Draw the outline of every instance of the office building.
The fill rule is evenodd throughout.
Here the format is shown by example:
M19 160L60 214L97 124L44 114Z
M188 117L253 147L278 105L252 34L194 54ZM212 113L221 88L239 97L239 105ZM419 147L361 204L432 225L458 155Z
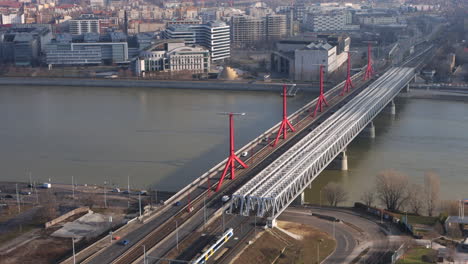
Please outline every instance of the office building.
M343 10L332 10L323 12L317 11L311 12L306 14L303 25L307 29L314 32L335 32L340 31L359 30L359 25L352 25L352 16L351 12Z
M39 57L43 51L43 47L49 43L52 37L51 29L51 25L29 24L16 24L9 28L6 28L0 31L0 62L5 63L13 63L18 66L36 66L39 62Z
M287 35L287 15L277 15L271 14L260 18L244 15L240 15L231 17L231 25L232 29L231 38L233 44L237 47L245 47L262 41L279 39Z
M208 49L210 53L211 62L217 62L222 61L230 57L230 26L223 22L219 21L211 21L205 24L185 24L169 25L163 33L163 37L166 39L181 39L185 41L185 44L190 45L195 44L200 45Z
M23 13L8 13L6 14L0 14L0 24L4 25L13 24L24 24L25 22L25 17Z
M141 52L135 64L135 73L140 76L146 76L156 72L165 72L174 73L179 72L202 73L208 73L210 66L210 53L206 48L196 45L186 45L182 39L178 40L163 40L149 47Z
M92 15L83 15L78 19L74 19L69 21L69 30L72 35L81 35L87 33L100 33L100 25L99 27L100 22L98 18L97 18Z
M325 73L332 73L345 63L347 58L347 51L349 51L350 42L350 38L346 36L336 35L319 35L313 39L284 40L277 42L275 51L271 54L271 68L273 72L285 73L290 78L300 81L309 81L318 80L319 72L319 65L322 64L325 68Z
M87 65L114 64L129 63L128 50L128 46L127 42L116 42L122 40L122 36L118 35L102 37L95 33L89 33L77 38L73 38L67 34L59 34L54 41L47 45L45 50L46 56L46 63L50 65Z

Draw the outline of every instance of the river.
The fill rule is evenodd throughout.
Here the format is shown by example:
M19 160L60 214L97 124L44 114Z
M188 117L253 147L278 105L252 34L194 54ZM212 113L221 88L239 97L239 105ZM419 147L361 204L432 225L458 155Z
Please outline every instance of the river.
M152 185L156 189L174 191L184 186L226 157L228 149L228 119L216 113L232 111L248 113L235 119L236 135L236 146L240 147L279 121L281 114L281 98L277 92L247 92L180 90L137 88L33 87L11 87L1 86L0 91L0 155L2 166L0 181L28 181L30 171L34 180L71 183L71 175L80 184L102 184L106 181L115 186L126 186L128 176L133 188L147 188ZM375 120L376 139L357 139L348 148L349 171L324 171L306 192L306 200L314 202L319 202L319 191L327 181L336 181L344 185L348 191L349 201L358 200L362 192L373 186L376 174L383 170L394 169L409 175L412 181L421 183L424 171L433 170L441 176L442 199L457 199L468 195L468 104L463 102L399 98L397 102L397 115L393 117L382 114ZM301 93L288 101L290 112L294 111L316 96L310 93Z

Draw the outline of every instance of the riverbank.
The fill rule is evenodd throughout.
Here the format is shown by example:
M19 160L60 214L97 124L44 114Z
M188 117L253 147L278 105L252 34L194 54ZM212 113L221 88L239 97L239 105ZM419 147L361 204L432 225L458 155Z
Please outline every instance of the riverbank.
M125 88L159 88L182 89L211 90L253 91L282 91L282 87L283 83L250 82L242 81L221 81L217 80L209 81L180 81L158 80L142 80L120 79L94 79L72 78L36 78L32 77L28 78L6 77L2 77L0 80L0 85L12 85L27 86L31 85L40 86L66 86L89 87L102 87ZM301 90L309 92L317 92L319 88L315 85L311 84L296 84L300 91Z
M401 97L405 97L411 99L424 99L439 100L464 101L464 102L468 101L468 91L464 90L437 90L417 89L413 89L408 93L400 94Z

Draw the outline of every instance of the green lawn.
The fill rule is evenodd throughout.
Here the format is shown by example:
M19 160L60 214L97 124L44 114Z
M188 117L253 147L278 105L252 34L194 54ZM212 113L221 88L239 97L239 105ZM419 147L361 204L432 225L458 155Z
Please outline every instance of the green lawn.
M423 262L422 260L422 256L425 255L432 254L430 253L435 254L435 250L431 249L421 248L413 248L408 251L398 262L397 260L397 264L420 264L429 263L427 262Z

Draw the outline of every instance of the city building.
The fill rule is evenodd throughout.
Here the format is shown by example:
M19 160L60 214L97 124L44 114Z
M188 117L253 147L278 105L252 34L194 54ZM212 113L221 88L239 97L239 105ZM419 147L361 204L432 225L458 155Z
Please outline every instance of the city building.
M231 38L233 45L237 47L245 47L261 41L270 40L277 40L287 35L287 15L277 15L271 14L260 18L244 15L239 15L231 17L231 28L232 26Z
M174 73L183 71L193 73L208 73L210 66L210 53L206 48L196 45L186 45L182 39L176 40L162 40L140 52L139 56L135 63L135 73L139 76L146 76L152 73L159 72L165 72Z
M4 25L13 24L24 24L25 22L25 17L23 13L8 13L6 14L0 14L0 24Z
M123 41L117 42L117 41L121 40L121 36L109 36L110 39L114 38L116 42L108 41L100 41L103 40L97 33L90 33L79 38L72 39L72 37L66 34L61 34L52 42L46 46L45 53L46 53L45 60L48 65L90 65L110 64L115 63L119 64L124 63L129 63L128 50L128 43Z
M11 27L0 30L0 62L5 63L13 63L18 66L33 66L40 63L39 58L43 51L45 46L51 41L52 38L51 25L31 24L16 24Z
M271 71L287 74L289 78L300 81L310 81L317 80L319 75L319 64L323 65L326 73L332 73L345 63L347 58L347 51L349 51L350 42L350 38L346 36L336 35L319 35L312 39L285 40L277 42L275 51L271 54Z
M351 12L343 10L331 10L333 11L319 12L310 12L305 15L304 20L303 26L307 29L314 32L332 32L354 30L358 30L360 29L359 25L352 25L352 16Z
M91 7L105 7L107 4L107 0L90 0L90 3Z
M78 19L69 20L69 30L72 35L81 35L87 33L100 33L99 19L95 17L92 15L83 15Z
M211 62L217 62L222 61L230 57L230 26L223 22L219 21L211 21L204 24L177 24L169 25L163 33L163 38L168 39L181 39L185 41L185 44L190 45L195 44L200 45L208 49L210 53Z

